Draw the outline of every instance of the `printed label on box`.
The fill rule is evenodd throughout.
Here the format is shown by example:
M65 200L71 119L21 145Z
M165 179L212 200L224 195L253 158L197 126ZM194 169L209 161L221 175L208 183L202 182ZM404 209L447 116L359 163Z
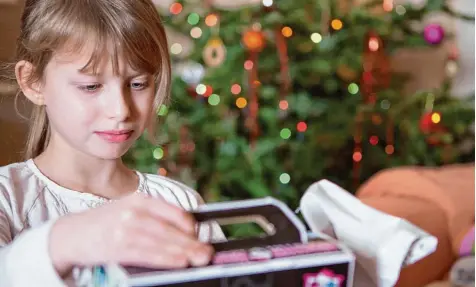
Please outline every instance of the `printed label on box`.
M323 269L323 270L317 273L307 273L303 275L303 287L341 287L344 281L345 277L342 275L336 274L331 270L327 269Z

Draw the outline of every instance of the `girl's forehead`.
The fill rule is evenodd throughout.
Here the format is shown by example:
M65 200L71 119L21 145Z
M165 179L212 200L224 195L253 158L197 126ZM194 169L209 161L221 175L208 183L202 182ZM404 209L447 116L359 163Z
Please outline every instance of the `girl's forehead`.
M86 74L113 74L120 75L129 74L137 71L130 65L128 60L123 53L114 54L109 49L105 48L99 50L93 47L87 47L93 45L86 45L83 47L76 47L76 49L72 49L71 47L67 47L54 53L52 59L52 63L56 68L60 67L75 72Z

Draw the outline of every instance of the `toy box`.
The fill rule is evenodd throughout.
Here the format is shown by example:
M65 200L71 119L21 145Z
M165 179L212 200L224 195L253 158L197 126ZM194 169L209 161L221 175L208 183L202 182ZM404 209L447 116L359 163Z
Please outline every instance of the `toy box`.
M267 236L213 243L216 253L211 263L204 267L175 270L152 270L137 268L122 268L123 275L127 282L125 285L133 287L160 286L180 287L184 286L197 287L202 286L215 287L291 287L295 286L312 287L349 287L353 286L354 256L346 247L328 237L307 232L305 226L293 212L283 203L273 198L250 200L211 204L203 207L194 214L198 222L216 221L221 225L232 223L252 221L259 225L266 232Z

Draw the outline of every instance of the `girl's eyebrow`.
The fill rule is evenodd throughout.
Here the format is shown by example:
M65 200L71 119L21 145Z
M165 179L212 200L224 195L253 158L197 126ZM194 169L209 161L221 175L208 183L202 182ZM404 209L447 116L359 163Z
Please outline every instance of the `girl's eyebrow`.
M128 73L128 77L127 75L128 78L133 78L141 76L145 76L147 74L145 73L138 72L134 72L132 73Z
M77 73L83 75L90 76L94 77L101 76L101 73L93 71L92 69L84 69L82 68L77 70Z
M80 75L82 75L90 77L101 77L102 75L102 73L98 72L96 72L90 69L86 70L82 69L78 69L77 72ZM128 80L130 80L139 77L149 77L149 74L146 72L141 72L133 71L135 72L128 73L124 78Z
M147 77L152 76L148 73L144 72L136 72L138 73L130 74L128 77L128 79L133 79L139 77Z

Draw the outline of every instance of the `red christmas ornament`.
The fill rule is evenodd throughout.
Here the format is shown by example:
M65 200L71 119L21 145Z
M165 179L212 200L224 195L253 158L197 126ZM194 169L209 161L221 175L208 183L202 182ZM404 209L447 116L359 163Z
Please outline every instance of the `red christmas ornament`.
M429 112L431 113L424 113L420 119L420 130L424 133L430 133L432 128L433 122L432 124L431 118L431 114L433 113Z
M370 144L375 146L376 145L378 144L379 140L378 136L371 136L369 140Z
M420 130L426 134L441 131L441 126L440 124L441 120L441 116L439 113L435 112L426 112L428 113L424 113L420 119Z
M253 52L261 52L265 45L265 41L264 34L260 31L252 30L248 30L243 34L242 41L245 47L249 50Z
M191 97L196 98L198 94L197 95L196 88L192 86L190 86L187 88L187 92Z
M206 85L206 90L204 94L203 95L204 97L208 97L212 95L213 93L213 89L210 85Z

